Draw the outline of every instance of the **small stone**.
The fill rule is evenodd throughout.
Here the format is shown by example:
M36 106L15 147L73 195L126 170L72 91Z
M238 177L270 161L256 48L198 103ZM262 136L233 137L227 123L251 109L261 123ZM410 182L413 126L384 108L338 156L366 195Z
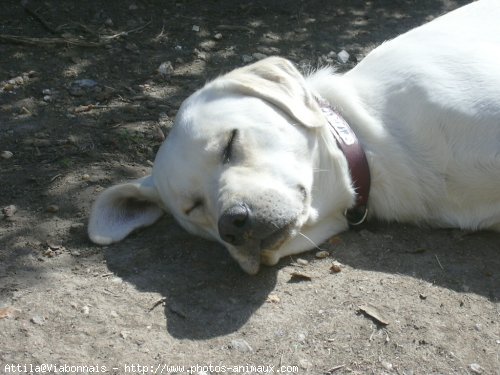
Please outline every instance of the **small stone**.
M104 22L105 25L109 27L112 27L114 24L111 18L107 18Z
M393 365L390 363L386 361L381 361L382 366L387 370L390 371L393 369Z
M15 87L14 84L10 83L6 83L5 85L4 83L3 90L6 91L13 91Z
M482 374L484 370L480 365L476 363L473 363L469 365L469 366L472 372L476 374Z
M53 92L49 89L43 89L42 92L43 95L51 95L52 93Z
M87 315L89 315L90 311L90 307L86 305L85 305L80 309L82 310L80 310L82 314Z
M174 70L174 69L171 62L170 61L166 61L166 62L161 63L157 70L159 74L163 77L167 77L173 74Z
M0 155L2 157L0 158L6 159L6 160L11 158L13 157L13 153L10 151L9 151L5 150L7 151L2 151Z
M43 325L45 324L45 320L42 316L36 315L29 320L33 323L37 325Z
M85 173L86 174L84 174L81 176L82 180L86 181L90 180L91 176L90 178L90 175Z
M326 258L331 254L327 251L321 250L323 251L319 251L315 254L316 258L322 259L325 258Z
M348 62L350 57L349 53L347 51L343 50L337 54L337 59L340 63L344 64Z
M47 241L47 246L52 250L59 250L63 248L62 242L56 240L50 239L48 240Z
M49 103L47 102L51 102L53 101L53 97L49 95L45 95L43 98L43 101Z
M24 83L24 79L20 76L16 77L14 79L15 84L20 85L22 85Z
M300 258L297 259L297 264L304 266L309 264L309 262L307 260Z
M119 316L117 312L113 310L110 312L110 316L114 317L112 318L117 318Z
M130 5L128 9L132 11L134 11L138 9L138 8L137 4L134 3Z
M242 55L242 59L243 63L249 63L253 61L255 59L252 56L248 55Z
M14 205L10 205L5 207L2 209L2 212L5 217L12 217L17 211L17 207Z
M59 206L58 206L54 204L47 206L46 211L50 213L56 213L60 210Z
M10 306L5 306L7 307L0 307L0 319L6 319L17 318L19 315L21 311L17 309Z
M130 333L126 331L121 331L120 333L120 337L124 338L122 339L127 339L129 337Z
M334 264L331 265L330 270L333 273L337 273L341 272L342 269L341 268L339 264L334 263Z
M200 31L200 27L197 25L193 25L192 27L192 31L198 32Z
M231 349L238 350L236 351L243 352L253 352L253 349L245 340L241 339L233 339L235 340L231 340L229 347Z
M299 333L297 336L298 341L302 343L305 342L306 338L306 334L303 333Z
M253 53L252 56L255 60L261 60L267 58L267 55L266 55L262 53L256 52L257 53Z
M278 295L274 294L271 294L267 297L266 302L273 303L279 303L280 301L280 297Z
M301 368L305 370L310 369L308 368L312 367L312 363L309 360L305 359L299 359L298 363Z
M482 329L482 324L478 323L477 322L474 326L474 327L476 330L477 331L481 331Z
M214 35L214 39L219 40L221 40L223 37L221 33L217 33Z

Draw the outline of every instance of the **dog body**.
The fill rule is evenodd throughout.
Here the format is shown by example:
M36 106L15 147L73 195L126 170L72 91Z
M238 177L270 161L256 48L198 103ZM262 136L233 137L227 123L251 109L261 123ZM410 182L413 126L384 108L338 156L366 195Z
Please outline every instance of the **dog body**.
M269 58L219 77L189 97L180 108L173 128L157 155L151 176L107 189L94 204L89 224L89 237L96 243L107 244L121 240L134 229L152 224L166 211L171 213L183 227L195 234L221 241L246 272L257 273L260 263L276 264L281 257L311 249L331 236L349 228L344 213L355 204L356 195L346 158L337 145L316 98L322 97L345 119L359 139L367 156L371 177L371 186L368 203L369 215L380 219L429 224L433 226L500 230L500 25L500 1L483 0L461 8L379 46L352 70L341 76L326 67L305 78L286 59Z

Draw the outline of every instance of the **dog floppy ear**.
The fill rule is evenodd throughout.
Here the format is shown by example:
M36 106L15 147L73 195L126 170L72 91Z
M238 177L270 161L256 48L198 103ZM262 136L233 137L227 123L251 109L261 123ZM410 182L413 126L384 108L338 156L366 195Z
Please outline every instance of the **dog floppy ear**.
M222 77L225 79L213 81L214 83L219 82L227 87L227 85L239 92L263 99L275 105L303 125L307 127L320 127L325 125L325 119L316 100L307 87L303 77L290 61L279 57L271 57L259 61L253 64L235 70Z
M114 186L105 190L94 203L92 208L88 226L88 233L91 240L95 243L102 245L110 244L121 240L134 230L143 227L151 225L155 222L162 216L164 212L160 206L160 199L156 190L152 176L148 176L130 182Z

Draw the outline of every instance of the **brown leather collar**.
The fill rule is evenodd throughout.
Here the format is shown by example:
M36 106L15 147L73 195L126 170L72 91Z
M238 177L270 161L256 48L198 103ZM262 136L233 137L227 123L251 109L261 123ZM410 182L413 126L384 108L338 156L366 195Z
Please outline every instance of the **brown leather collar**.
M343 117L336 112L327 101L322 98L317 98L319 105L329 124L338 146L345 155L348 165L352 181L353 187L356 193L356 200L354 206L345 211L345 215L350 225L360 225L365 221L368 211L368 199L371 180L369 167L365 153L355 134Z

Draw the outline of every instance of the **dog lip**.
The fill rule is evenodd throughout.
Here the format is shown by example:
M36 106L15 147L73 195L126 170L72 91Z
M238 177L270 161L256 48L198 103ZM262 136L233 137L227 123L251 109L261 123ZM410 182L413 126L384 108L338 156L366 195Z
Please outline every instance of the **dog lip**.
M260 251L267 250L271 250L279 248L290 236L290 231L293 226L293 223L291 223L281 228L280 228L265 238L260 241Z

